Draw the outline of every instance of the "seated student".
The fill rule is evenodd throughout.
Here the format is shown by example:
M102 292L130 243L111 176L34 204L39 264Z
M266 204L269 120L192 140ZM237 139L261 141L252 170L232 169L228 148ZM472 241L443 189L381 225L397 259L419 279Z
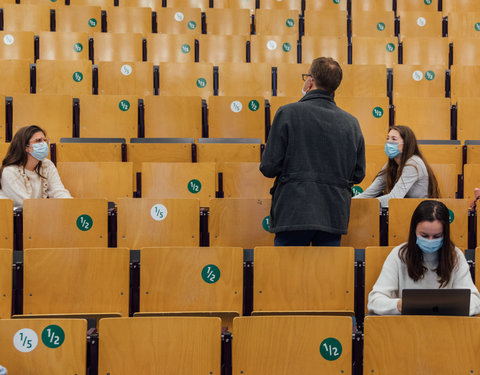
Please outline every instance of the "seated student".
M394 198L438 198L440 194L437 181L432 170L420 152L415 135L409 127L396 125L390 128L385 146L385 152L389 159L380 171L371 185L362 193L353 198L378 198L380 202L381 207L388 207L388 200Z
M470 315L480 314L480 295L472 280L467 262L463 254L453 243L450 238L449 213L448 208L441 202L430 200L425 200L419 204L412 216L408 241L394 248L386 259L380 274L368 297L368 309L370 313L379 314L400 314L402 307L402 289L429 289L438 288L471 289Z
M0 170L0 199L13 199L15 209L23 207L23 200L31 198L72 198L68 190L65 189L61 181L55 166L50 160L46 159L49 153L49 147L45 133L40 127L33 125L19 129L15 135L3 160Z

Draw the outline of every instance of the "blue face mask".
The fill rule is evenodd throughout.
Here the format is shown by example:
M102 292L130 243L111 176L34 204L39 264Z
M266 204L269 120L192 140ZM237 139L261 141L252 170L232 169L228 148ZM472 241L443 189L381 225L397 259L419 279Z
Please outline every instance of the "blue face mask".
M35 143L32 145L33 149L31 153L32 156L38 160L41 161L47 157L49 153L49 147L47 143L48 142L42 142L40 143Z
M387 156L391 159L392 159L398 156L401 152L399 149L399 144L395 142L386 142L385 145L385 152Z
M442 247L443 243L443 238L444 237L431 240L418 236L417 235L416 245L425 253L433 253L437 251Z

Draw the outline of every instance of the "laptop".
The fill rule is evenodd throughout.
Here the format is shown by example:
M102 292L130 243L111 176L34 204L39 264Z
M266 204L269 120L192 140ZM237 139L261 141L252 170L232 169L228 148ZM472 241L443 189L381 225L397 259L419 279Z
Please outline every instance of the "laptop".
M454 316L469 316L471 289L403 289L402 296L402 315L431 315Z

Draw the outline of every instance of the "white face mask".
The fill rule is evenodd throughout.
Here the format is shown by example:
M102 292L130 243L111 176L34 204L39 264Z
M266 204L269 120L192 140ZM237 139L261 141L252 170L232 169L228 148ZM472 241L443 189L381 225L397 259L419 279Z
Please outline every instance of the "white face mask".
M308 81L308 77L307 79L302 87L302 96L304 96L310 91L309 88L306 92L305 87L305 86Z

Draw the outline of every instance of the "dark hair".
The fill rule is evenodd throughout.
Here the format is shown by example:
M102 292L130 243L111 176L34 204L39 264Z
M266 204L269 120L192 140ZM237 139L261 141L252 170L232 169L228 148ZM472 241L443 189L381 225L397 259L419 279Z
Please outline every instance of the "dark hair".
M39 127L35 125L31 125L19 129L14 136L11 142L6 155L3 160L2 165L0 169L0 179L2 174L5 167L13 165L18 165L24 167L28 160L28 154L26 150L25 150L34 134L40 131L45 135L46 135L45 131ZM41 161L36 166L35 170L40 176Z
M428 186L428 198L440 198L440 193L438 183L432 169L427 162L420 151L418 145L414 132L409 127L400 125L398 125L389 127L389 132L394 129L399 133L403 140L403 150L401 154L400 165L393 158L388 160L386 168L381 170L378 175L386 175L385 194L388 194L392 190L402 174L404 168L406 163L411 157L415 155L421 158L424 163L427 170L429 183Z
M321 57L313 60L310 70L310 74L311 74L315 84L316 88L326 91L331 94L337 89L341 82L342 78L342 70L340 66L337 61L332 58L328 57Z
M438 220L443 225L443 244L439 250L439 262L436 271L439 278L440 287L444 287L450 280L452 271L456 265L457 261L454 245L450 238L449 210L441 201L425 200L418 205L413 214L411 220L408 242L400 249L399 254L401 260L406 264L409 275L415 282L422 278L427 270L423 262L423 253L416 244L416 230L417 226L420 222L427 221L431 222Z

